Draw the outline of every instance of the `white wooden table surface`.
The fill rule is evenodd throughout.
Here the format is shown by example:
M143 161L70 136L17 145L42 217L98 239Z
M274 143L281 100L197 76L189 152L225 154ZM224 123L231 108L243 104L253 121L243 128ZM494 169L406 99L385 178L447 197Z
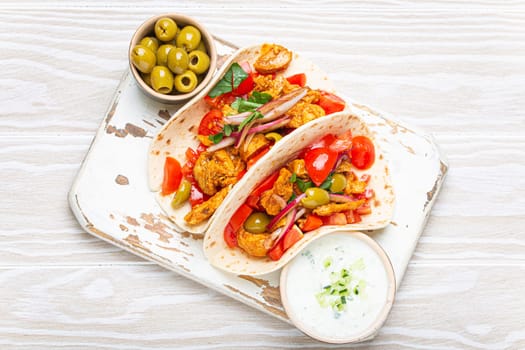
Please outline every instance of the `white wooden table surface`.
M66 194L127 65L126 50L134 28L151 15L169 11L179 11L203 21L212 33L241 46L275 40L309 57L327 71L342 92L362 102L394 114L402 121L432 133L449 160L450 172L410 264L389 319L375 340L360 346L369 349L525 349L525 7L521 1L476 1L477 5L400 0L354 3L332 0L304 3L300 0L251 2L215 1L68 1L61 2L1 1L0 6L0 284L0 349L150 349L321 348L325 346L308 338L293 327L83 233L67 206Z

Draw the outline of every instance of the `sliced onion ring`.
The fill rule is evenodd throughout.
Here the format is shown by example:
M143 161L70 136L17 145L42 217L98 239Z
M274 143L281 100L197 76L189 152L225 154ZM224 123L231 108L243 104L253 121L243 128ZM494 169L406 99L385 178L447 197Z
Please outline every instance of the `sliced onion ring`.
M208 152L214 152L226 147L230 146L234 144L236 140L234 137L224 137L219 143L212 145L209 147L207 149Z
M280 212L273 218L267 226L268 231L269 230L284 216L298 205L301 199L303 199L306 195L307 194L303 193L302 194L298 196L292 201Z

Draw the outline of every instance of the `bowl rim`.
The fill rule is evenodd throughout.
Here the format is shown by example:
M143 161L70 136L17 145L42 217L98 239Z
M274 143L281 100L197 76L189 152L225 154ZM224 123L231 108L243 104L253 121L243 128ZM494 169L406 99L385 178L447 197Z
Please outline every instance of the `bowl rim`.
M217 65L217 54L214 37L208 31L205 26L193 18L179 13L171 12L153 16L147 19L138 26L133 35L130 41L128 49L128 60L129 68L137 84L144 93L155 100L167 103L176 103L188 100L196 95L210 82L216 71ZM133 47L145 36L152 30L156 21L164 17L168 17L175 20L180 31L180 23L184 26L189 25L197 27L201 33L201 37L204 38L204 42L207 48L210 59L210 65L208 71L201 82L197 85L195 89L189 93L172 95L173 94L162 94L157 92L145 83L139 72L133 64L131 60L131 55Z
M337 344L344 344L357 343L372 338L380 329L386 320L393 305L396 293L396 282L394 269L388 256L381 246L373 239L369 236L361 232L343 231L334 231L318 239L318 241L330 236L335 235L349 234L367 244L379 257L383 264L385 270L388 286L386 300L380 312L374 321L362 332L343 337L333 338L315 333L315 327L308 326L300 320L295 311L288 301L288 297L286 289L289 270L290 265L297 257L293 259L284 266L280 276L280 294L282 303L286 313L294 325L305 334L317 340L328 343Z

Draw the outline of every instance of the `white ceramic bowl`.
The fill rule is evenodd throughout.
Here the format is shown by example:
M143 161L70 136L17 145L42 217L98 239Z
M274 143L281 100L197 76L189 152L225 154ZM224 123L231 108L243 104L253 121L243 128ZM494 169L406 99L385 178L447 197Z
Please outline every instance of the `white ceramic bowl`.
M337 344L348 343L355 343L373 338L385 321L393 304L396 291L395 275L389 258L377 242L365 234L358 232L339 232L331 233L317 240L307 247L283 268L280 279L281 299L288 316L296 327L306 334L313 338L324 342ZM385 283L376 283L366 288L376 288L377 294L382 296L374 305L369 317L360 319L357 326L353 325L357 330L352 330L349 322L358 319L349 315L345 317L335 317L329 321L334 323L329 330L323 330L321 317L334 314L332 310L324 308L320 305L314 295L310 294L312 286L326 284L317 281L314 270L322 270L326 277L328 268L315 259L321 256L321 250L332 246L338 246L340 250L345 249L344 256L353 256L364 255L366 250L370 256L364 260L370 262L369 266L375 266L376 270L380 272L384 269L384 276L376 277L383 279ZM361 307L374 302L357 294L351 297L362 301ZM344 307L348 308L353 307L355 312L358 306L351 301ZM307 314L307 310L313 310L319 313L319 317ZM311 271L301 270L304 265L300 264L306 264ZM335 332L335 328L339 329L337 335L329 334ZM291 279L293 287L289 287L288 283ZM360 245L361 251L355 253ZM291 278L292 273L296 273L295 277ZM372 268L365 270L367 274ZM322 245L323 240L329 240ZM328 320L323 325L329 325ZM301 279L305 284L300 285ZM367 247L371 249L362 249Z

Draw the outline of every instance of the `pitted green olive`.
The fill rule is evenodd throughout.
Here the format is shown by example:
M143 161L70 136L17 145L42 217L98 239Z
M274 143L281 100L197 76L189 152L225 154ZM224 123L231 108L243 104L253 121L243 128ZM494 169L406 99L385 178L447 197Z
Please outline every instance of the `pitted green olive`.
M154 30L155 34L158 39L164 42L169 41L175 38L178 28L176 23L172 18L164 17L160 19L155 23Z
M176 47L169 51L167 64L170 70L175 74L181 74L187 70L189 61L188 55L184 49Z
M190 195L191 189L191 183L187 180L185 179L184 178L179 186L179 188L175 194L171 203L171 206L175 209L183 205L188 199Z
M150 86L151 86L151 73L141 73L142 78L147 85Z
M159 42L157 38L153 37L145 37L140 41L140 45L142 45L148 48L154 52L154 54L157 50L159 46Z
M167 66L168 59L168 55L171 49L175 48L175 45L165 44L159 47L157 51L157 65L163 66Z
M201 41L201 34L199 30L194 26L188 25L181 29L176 41L177 47L184 48L188 52L195 50L199 45Z
M151 81L151 85L155 91L164 94L168 94L172 91L173 87L173 75L171 71L167 67L161 66L155 66L152 71L150 77Z
M196 49L197 50L201 51L207 54L207 50L205 45L203 41L201 39L201 41Z
M332 178L330 187L330 191L334 193L342 192L345 188L347 183L346 177L342 174L338 173L335 173Z
M145 73L150 73L155 65L156 63L156 56L151 50L146 47L142 45L137 45L132 49L131 58L133 64L140 72Z
M191 70L187 70L183 73L175 76L174 83L175 89L179 92L184 93L188 93L194 90L197 85L198 81L197 77L194 72L190 71Z
M313 209L319 206L324 205L329 203L330 201L329 193L323 189L315 187L310 187L305 192L306 195L301 201L302 206L309 209Z
M248 217L244 223L244 229L251 233L258 234L266 232L266 228L271 220L267 214L263 212L255 212Z
M203 52L198 50L193 50L195 51L190 52L188 56L189 59L188 68L197 74L201 74L207 71L209 67L210 63L210 59L208 55L207 54Z

